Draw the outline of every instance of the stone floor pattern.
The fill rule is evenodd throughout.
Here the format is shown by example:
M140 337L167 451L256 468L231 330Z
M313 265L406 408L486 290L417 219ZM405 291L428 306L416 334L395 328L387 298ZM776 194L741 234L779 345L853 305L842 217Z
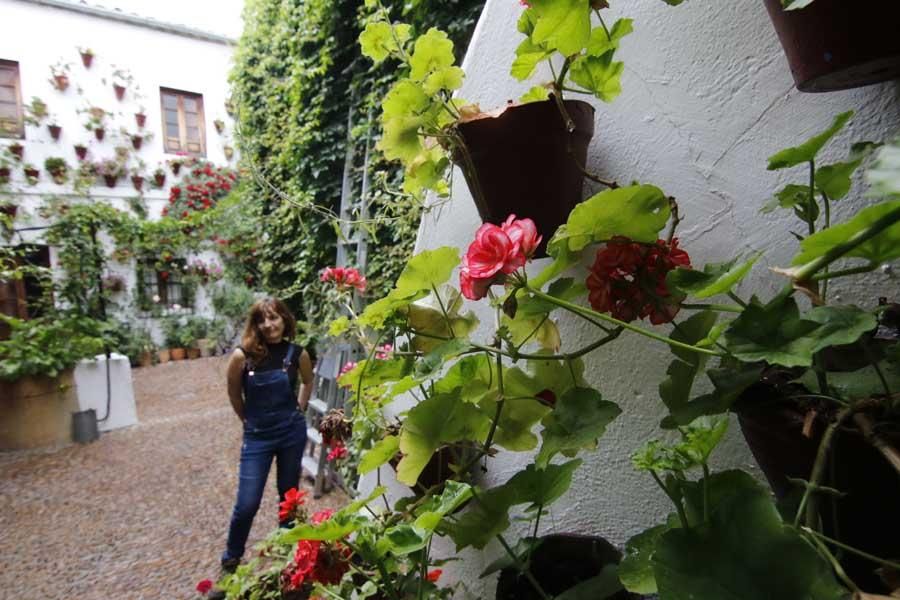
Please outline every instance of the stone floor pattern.
M96 599L159 600L200 598L193 588L201 578L215 578L236 490L241 429L229 406L224 391L225 357L167 363L133 371L139 425L103 434L96 443L38 450L0 453L0 598L15 600ZM273 469L249 541L256 542L277 524L277 498ZM340 491L311 502L311 509L338 508L348 501Z

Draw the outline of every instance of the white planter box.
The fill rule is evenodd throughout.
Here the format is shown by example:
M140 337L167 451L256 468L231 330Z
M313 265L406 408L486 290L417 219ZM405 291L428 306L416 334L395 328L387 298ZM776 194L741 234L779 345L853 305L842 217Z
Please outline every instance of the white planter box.
M108 419L98 422L99 431L107 431L137 424L137 417L130 363L127 357L113 352L110 361L110 407ZM74 376L80 410L95 409L98 419L106 416L107 397L106 362L106 355L99 355L93 360L81 360L75 368Z

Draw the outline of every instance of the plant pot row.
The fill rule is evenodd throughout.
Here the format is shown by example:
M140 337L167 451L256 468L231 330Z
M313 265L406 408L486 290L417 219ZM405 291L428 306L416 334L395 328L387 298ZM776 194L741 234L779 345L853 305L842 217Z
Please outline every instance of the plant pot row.
M213 348L209 341L200 340L197 347L181 348L183 347L162 349L157 352L158 363L165 363L171 361L190 359L194 359L211 356ZM147 361L152 361L152 356L149 352L145 353ZM144 354L140 360L141 366L150 366L145 364Z

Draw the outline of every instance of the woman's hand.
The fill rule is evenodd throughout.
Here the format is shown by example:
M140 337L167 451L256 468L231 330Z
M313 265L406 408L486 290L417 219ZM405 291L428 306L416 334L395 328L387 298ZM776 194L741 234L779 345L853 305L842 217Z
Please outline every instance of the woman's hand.
M301 411L306 412L312 392L314 379L311 359L306 351L303 350L300 357L299 364L299 375L301 382L299 393L298 402Z
M227 367L227 390L230 403L234 412L239 419L244 423L244 405L242 393L242 375L245 363L245 356L242 349L238 348L233 351Z

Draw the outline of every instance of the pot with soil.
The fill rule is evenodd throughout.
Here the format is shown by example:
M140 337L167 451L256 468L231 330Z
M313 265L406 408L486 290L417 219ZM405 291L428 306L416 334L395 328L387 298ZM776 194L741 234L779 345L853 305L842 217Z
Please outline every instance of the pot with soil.
M50 133L53 140L59 140L61 133L62 127L58 125L48 125L48 129Z
M785 53L798 89L805 92L823 92L847 89L869 85L900 77L900 38L897 34L897 24L900 20L900 4L894 0L870 0L861 3L842 0L816 0L800 10L783 10L781 0L765 0L766 6Z
M825 454L818 468L821 476L819 484L839 491L841 495L811 494L802 517L809 515L810 503L817 512L823 534L855 548L881 558L897 557L900 530L900 456L900 421L896 413L890 415L882 397L854 404L862 407L854 413L839 405L810 397L810 390L794 382L799 373L771 368L764 372L760 381L746 390L735 407L743 435L777 498L795 514L803 489L795 482L814 480L818 452L826 435ZM850 578L868 592L890 593L874 570L879 565L846 551L839 560ZM879 450L875 444L881 444L888 450ZM892 451L896 465L889 462Z
M88 70L91 66L94 58L94 53L89 49L80 52L81 59L84 67Z
M133 147L135 150L139 150L142 146L143 136L139 135L133 135L132 137L131 135L131 140Z
M23 170L26 177L29 181L37 181L39 178L39 170L31 166L26 166Z
M118 179L118 175L112 175L106 174L108 175L103 175L105 183L107 187L112 188L116 187Z
M507 107L498 113L487 113L459 124L458 129L465 142L469 156L455 156L454 161L464 166L471 158L471 169L463 169L482 221L500 225L510 214L534 220L543 239L536 256L546 256L546 244L559 226L565 223L572 208L582 200L583 171L588 147L594 131L594 108L586 102L575 100L564 100L564 106L575 127L570 134L555 101L551 100Z
M143 368L144 367L149 367L153 365L153 357L152 352L146 351L140 354L138 358L138 366Z
M600 574L604 567L621 562L621 553L610 543L601 537L575 534L552 534L540 538L538 545L532 552L530 558L530 572L547 595L556 596L571 588ZM501 570L496 590L496 600L538 600L542 598L528 579L512 566ZM622 590L607 598L614 600L629 600L641 597Z
M154 173L154 184L156 188L161 188L165 185L166 177L165 173L158 171Z

